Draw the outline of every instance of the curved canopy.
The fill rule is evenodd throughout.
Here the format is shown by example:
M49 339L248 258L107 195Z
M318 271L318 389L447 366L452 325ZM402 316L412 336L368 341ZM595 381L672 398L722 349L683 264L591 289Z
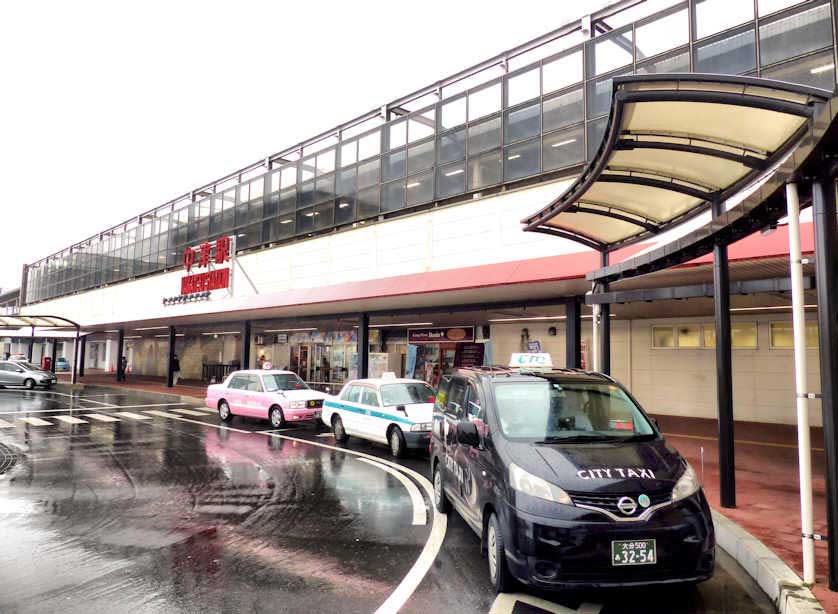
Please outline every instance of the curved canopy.
M24 327L51 328L70 328L79 329L80 325L73 321L59 316L49 315L36 315L10 314L8 315L0 315L0 329L8 328L12 328L16 329Z
M751 77L695 74L664 74L615 77L611 112L600 148L583 173L566 192L537 213L523 221L526 230L566 237L604 252L629 244L671 228L729 198L770 169L804 138L813 115L815 103L826 101L832 93L794 84Z

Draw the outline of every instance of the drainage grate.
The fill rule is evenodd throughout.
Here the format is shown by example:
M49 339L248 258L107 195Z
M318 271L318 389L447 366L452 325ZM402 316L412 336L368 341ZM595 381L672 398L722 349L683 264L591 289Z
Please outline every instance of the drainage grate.
M0 443L0 476L13 468L19 459L18 454L12 449Z

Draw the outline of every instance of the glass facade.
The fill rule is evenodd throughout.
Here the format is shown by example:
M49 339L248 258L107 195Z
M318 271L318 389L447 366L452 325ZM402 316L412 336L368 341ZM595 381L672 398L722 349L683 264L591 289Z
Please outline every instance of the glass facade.
M607 124L613 78L620 75L694 71L762 76L830 89L835 89L834 28L829 1L757 0L729 0L693 0L671 3L663 10L628 24L612 15L592 39L582 40L578 29L542 46L552 54L529 63L509 62L514 69L500 76L486 68L465 89L457 85L421 97L424 106L416 110L394 109L377 126L339 130L299 147L299 152L230 178L108 230L27 267L25 283L26 303L33 303L180 266L183 247L234 234L240 251L307 237L311 234L385 215L392 216L420 206L525 179L570 174L596 153Z

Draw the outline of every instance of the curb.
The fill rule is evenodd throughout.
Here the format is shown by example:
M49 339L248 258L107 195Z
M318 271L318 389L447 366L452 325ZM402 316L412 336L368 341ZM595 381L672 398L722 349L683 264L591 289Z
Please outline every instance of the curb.
M187 403L197 403L203 405L204 399L200 397L195 397L191 396L165 393L149 390L145 390L141 388L127 388L124 386L120 386L104 384L90 384L80 383L74 384L59 382L59 385L72 389L82 389L89 388L93 389L100 388L105 388L111 390L142 392L176 399L180 402Z
M741 565L773 602L780 614L826 614L824 610L809 588L805 586L797 574L772 551L759 540L736 523L714 509L711 510L716 533L717 545L723 549Z

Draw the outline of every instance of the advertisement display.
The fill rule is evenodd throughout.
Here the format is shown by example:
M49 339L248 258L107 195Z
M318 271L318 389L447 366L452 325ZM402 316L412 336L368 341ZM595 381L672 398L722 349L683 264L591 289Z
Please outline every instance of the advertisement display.
M445 327L423 328L414 328L408 329L408 343L412 344L429 343L464 342L473 342L475 339L475 331L474 326L464 326L462 327Z

